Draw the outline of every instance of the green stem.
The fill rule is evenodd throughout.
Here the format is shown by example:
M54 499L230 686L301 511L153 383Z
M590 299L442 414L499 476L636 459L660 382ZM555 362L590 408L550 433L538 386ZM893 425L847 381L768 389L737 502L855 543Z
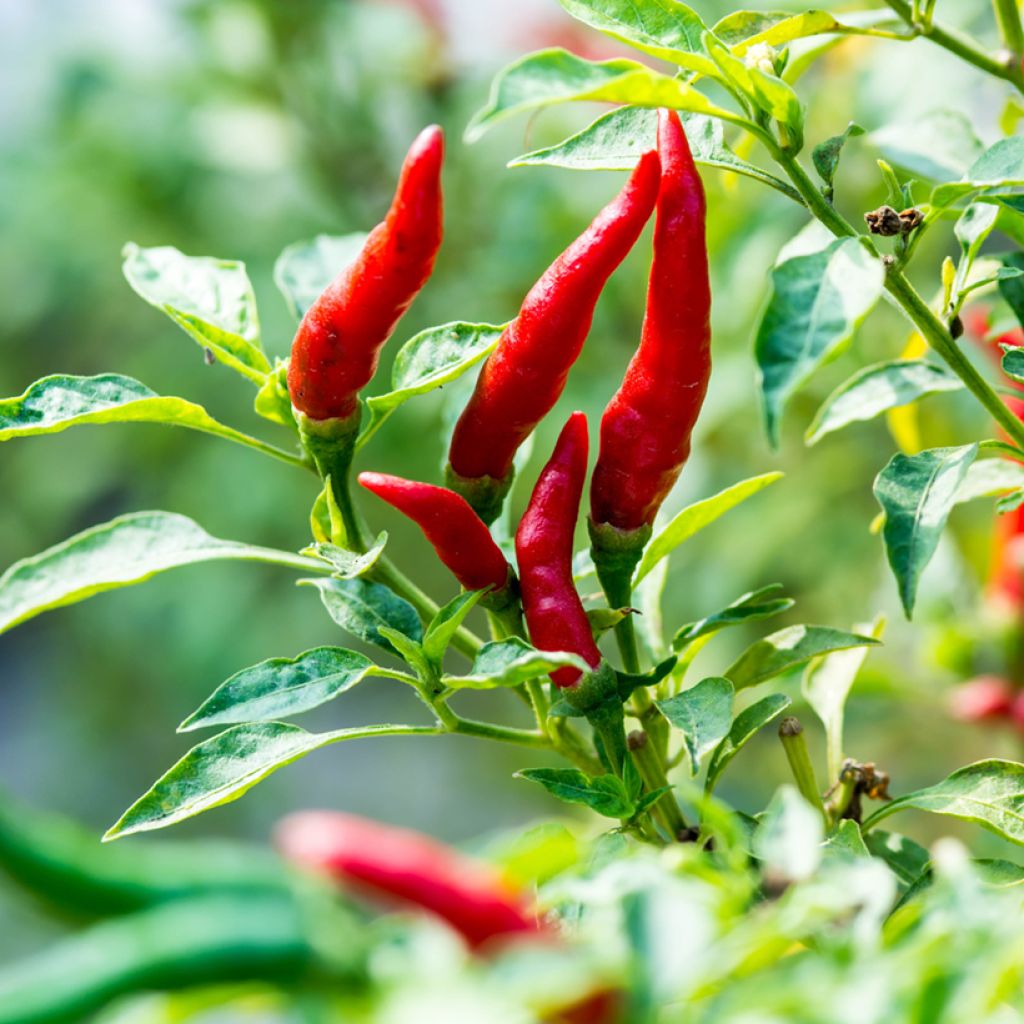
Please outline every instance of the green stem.
M1007 49L1019 64L1024 48L1024 32L1017 0L993 0L994 9L1001 36Z
M978 46L974 40L942 26L930 19L926 21L915 21L912 5L905 0L886 0L887 4L919 35L926 38L984 72L1011 84L1024 93L1024 75L1021 70L1020 61L1004 62L993 57ZM997 0L997 16L1000 6L1006 6L1009 0Z
M794 716L783 718L778 731L779 737L783 745L797 787L803 797L820 812L824 821L828 820L809 754L802 725Z
M628 746L635 764L649 792L654 792L669 785L663 761L645 732L638 730L631 733L628 738ZM687 826L675 798L671 790L662 795L652 808L672 839L676 841Z
M1018 446L1024 446L1024 424L1003 402L997 393L963 353L951 336L948 329L897 267L891 264L886 270L886 288L897 301L926 340ZM772 154L787 173L812 213L838 237L862 237L825 199L798 161L792 156L775 147Z
M454 722L449 731L459 734L481 737L536 748L550 748L551 744L547 737L541 732L502 726L454 716Z
M272 457L294 467L305 469L316 472L315 466L310 462L297 455L229 427L224 426L222 429L206 431L208 432Z

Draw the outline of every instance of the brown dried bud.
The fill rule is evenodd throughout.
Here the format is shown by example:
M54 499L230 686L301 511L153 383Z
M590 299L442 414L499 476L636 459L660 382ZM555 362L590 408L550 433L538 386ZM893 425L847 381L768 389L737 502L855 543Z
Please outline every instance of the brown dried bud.
M923 213L915 207L911 207L902 211L898 214L901 224L901 229L904 234L908 234L921 225L924 219Z
M642 730L632 730L627 737L627 746L630 751L636 751L641 749L646 746L648 739L647 733Z
M886 205L865 214L865 220L871 233L887 237L891 237L903 233L902 221L899 213L890 206Z

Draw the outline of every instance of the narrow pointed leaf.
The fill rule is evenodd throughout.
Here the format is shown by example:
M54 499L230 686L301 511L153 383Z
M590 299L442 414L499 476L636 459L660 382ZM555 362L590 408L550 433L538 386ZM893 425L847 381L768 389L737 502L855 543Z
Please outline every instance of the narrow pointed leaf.
M1011 191L1024 184L1024 137L1014 136L1001 139L979 156L967 170L961 181L937 186L932 192L930 203L937 211L965 198L985 194L995 195L1005 190Z
M509 166L547 165L580 170L631 170L644 152L651 150L656 144L657 110L639 107L623 107L602 115L586 128L556 145L525 154L510 161ZM725 144L721 121L704 115L682 111L680 115L694 159L698 163L747 176L771 187L799 201L799 195L791 186L760 168L736 156Z
M387 543L387 532L381 532L365 552L352 551L327 541L318 541L303 550L302 553L323 561L335 577L342 579L352 579L367 574L379 560Z
M358 444L363 445L398 407L413 397L430 392L456 379L483 360L496 346L504 328L496 325L453 322L424 330L405 343L396 356L392 369L391 390L385 394L369 397L366 401L369 417L360 434Z
M108 840L140 832L163 828L238 799L270 774L316 750L335 743L366 737L393 735L428 735L437 733L435 726L373 725L316 734L286 723L268 722L235 726L195 746L141 797L103 837Z
M178 728L179 733L214 726L271 721L286 718L318 707L356 685L377 667L364 655L338 647L318 647L291 658L272 658L238 672L227 680L191 715Z
M864 367L833 391L821 406L804 436L808 445L813 445L827 435L855 422L868 421L889 410L909 404L929 395L963 389L964 385L958 377L941 367L921 360L897 360Z
M445 675L443 682L451 688L489 688L501 686L512 686L542 676L561 667L574 667L586 672L590 671L589 664L574 654L554 652L541 652L533 648L523 640L515 637L485 644L475 659L469 674L462 676Z
M636 805L627 792L622 780L611 774L592 778L575 769L528 769L516 773L515 777L539 783L553 795L566 802L585 805L601 815L614 818L631 818L636 811Z
M771 484L782 478L782 472L770 472L737 483L709 498L697 502L682 510L662 529L655 535L645 550L635 575L633 583L634 587L664 558L689 538L727 512Z
M812 158L815 168L827 187L832 187L843 147L850 138L864 135L864 129L858 124L851 122L843 133L829 138L815 147L812 154Z
M883 534L888 560L897 582L901 601L908 619L912 616L918 584L922 573L935 551L958 491L979 450L977 444L956 447L930 449L911 456L896 453L874 482L874 492L885 516Z
M302 584L314 586L319 590L323 604L333 620L357 638L394 652L394 646L380 631L381 627L391 628L418 643L422 640L422 623L413 606L382 584L363 579L340 580L334 577L298 581Z
M690 689L657 703L658 708L673 727L682 733L689 759L691 776L696 774L704 757L714 749L729 732L731 726L734 689L730 680L718 677L710 677L703 680Z
M0 578L0 633L45 611L80 601L100 592L142 582L159 572L200 562L225 559L269 562L304 571L322 571L322 563L297 554L213 538L191 519L173 513L154 511L128 514L89 529L41 553L15 563Z
M423 649L426 656L438 668L441 664L445 653L454 636L468 615L486 593L485 591L470 591L461 594L440 609L428 626L423 642Z
M956 493L955 501L957 505L979 499L995 497L1017 490L1024 486L1024 464L1006 459L987 458L976 461L970 465Z
M863 826L867 829L900 810L915 808L972 822L1012 842L1024 845L1024 765L1002 759L989 759L972 764L958 770L936 785L901 796L882 806L865 821Z
M189 257L172 247L142 248L130 242L123 251L123 271L131 287L145 300L162 311L218 360L259 384L272 368L260 345L260 334L254 294L243 263L206 257Z
M779 630L750 646L724 674L738 690L754 686L803 664L813 658L835 651L857 647L878 645L879 641L874 637L850 633L829 627L809 625L795 625Z
M716 76L715 66L707 57L702 41L706 26L694 10L678 0L559 0L563 8L575 19L642 52L699 73Z
M713 753L709 764L705 789L710 792L726 767L747 742L763 727L775 719L791 704L791 700L787 695L776 693L762 698L749 706L737 715L724 739L720 742Z
M54 375L37 380L20 396L0 400L0 441L59 432L80 425L135 422L152 423L189 428L245 443L250 440L247 436L213 419L203 407L181 398L159 395L135 379L117 374L104 374L90 377Z
M678 651L698 639L728 627L750 621L754 621L779 614L791 608L795 603L792 599L769 596L779 594L782 584L772 584L756 591L744 594L722 610L695 622L690 623L680 628L675 635L672 642L673 649Z
M681 79L659 74L642 64L628 59L588 61L559 47L527 55L504 68L494 79L487 105L475 115L466 131L467 141L476 141L494 125L518 113L572 101L593 100L647 107L665 107L705 114L743 125L743 118L717 105L691 85Z
M818 367L846 343L880 298L883 287L883 265L855 239L840 239L820 251L796 256L776 266L771 273L772 293L757 332L755 352L760 372L766 429L770 443L775 447L779 443L781 418L789 397L806 382Z

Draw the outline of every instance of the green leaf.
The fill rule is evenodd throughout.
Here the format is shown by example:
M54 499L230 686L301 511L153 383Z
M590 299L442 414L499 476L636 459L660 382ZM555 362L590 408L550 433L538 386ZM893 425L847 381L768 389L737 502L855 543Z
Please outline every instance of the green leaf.
M713 33L731 48L740 57L755 45L763 43L777 48L795 40L822 34L872 34L872 29L868 24L860 25L866 14L873 20L898 20L890 12L859 12L848 16L841 22L825 11L813 10L798 14L775 11L756 11L740 10L725 16L712 29Z
M954 230L961 247L961 252L952 286L953 298L957 308L972 288L978 286L976 281L973 286L969 280L970 272L985 241L995 228L1000 211L998 206L988 203L974 203L967 207L955 224Z
M937 110L908 120L887 125L871 134L870 140L890 162L926 179L938 181L946 181L962 177L971 165L983 152L983 146L975 134L971 121L963 113L947 110Z
M763 70L753 61L745 61L736 56L710 33L706 33L704 39L705 47L719 69L723 78L771 118L786 126L794 137L794 145L799 146L802 140L803 120L803 108L798 96L792 87L775 73L773 67L767 71Z
M351 579L359 577L370 571L379 560L387 542L388 536L386 532L381 532L365 552L350 551L333 543L318 541L304 549L302 553L319 559L328 565L333 576L342 579Z
M501 686L513 686L544 675L561 667L574 667L588 673L591 667L581 658L573 654L557 652L539 652L517 636L506 639L485 644L476 657L469 674L464 676L443 676L445 685L454 689L463 688L489 688Z
M757 685L807 662L813 658L835 651L864 646L874 646L880 643L874 637L850 633L828 627L809 625L794 625L780 630L751 645L724 674L738 690Z
M352 688L376 668L370 660L359 653L336 647L318 647L291 658L273 658L242 670L229 678L191 715L177 729L182 732L218 725L273 721L316 708Z
M299 584L312 585L318 589L323 603L331 617L336 623L358 638L393 652L395 647L380 631L381 627L391 628L419 644L423 634L421 622L413 606L395 594L385 585L363 579L342 580L334 578L301 580Z
M1000 344L1003 354L1001 361L1001 366L1004 373L1017 383L1024 384L1024 347Z
M429 684L433 684L438 680L434 667L424 654L421 643L408 637L403 632L381 624L378 628L379 633L408 665L412 667L419 678Z
M755 591L744 594L722 610L695 622L688 623L679 629L673 638L672 645L674 650L679 651L701 637L712 634L728 627L777 615L791 608L795 602L790 598L768 597L781 591L782 584L772 584Z
M727 512L771 484L782 478L783 473L775 471L754 477L730 486L712 497L697 502L683 509L662 529L655 535L645 550L636 572L633 582L634 587L663 559L684 542Z
M895 360L864 367L833 391L818 410L805 435L807 445L815 444L824 437L852 423L868 421L893 408L909 404L929 395L962 389L964 385L958 377L941 367L921 360Z
M696 12L678 0L559 0L563 8L575 19L642 52L699 73L716 77L717 73L713 62L708 59L701 38L707 27Z
M429 624L423 642L424 653L434 666L440 669L446 650L465 619L487 591L469 591L459 595L440 609Z
M726 736L718 745L713 753L709 764L705 788L709 793L726 767L747 742L763 727L775 719L791 704L791 699L786 695L774 692L752 704L737 715Z
M828 776L831 782L838 781L842 765L845 702L869 651L865 646L834 652L809 664L802 680L802 694L824 726L827 740ZM874 623L854 628L880 641L885 623L880 615Z
M978 157L967 170L961 181L937 186L931 194L930 203L934 209L940 210L968 196L977 195L995 195L1005 189L1024 185L1024 137L1012 136L998 141Z
M850 819L845 819L838 822L834 830L827 838L824 844L824 853L826 857L838 857L843 858L869 856L870 852L866 845L858 823Z
M0 578L0 633L43 612L77 602L104 591L143 582L159 572L200 562L222 559L261 561L305 571L320 571L321 563L296 554L214 538L186 516L158 511L128 514L84 531L47 550L15 563Z
M904 886L913 885L929 865L930 857L928 850L904 836L881 830L873 830L862 836L870 854L885 862Z
M278 769L328 745L358 738L389 735L428 735L437 733L435 726L373 725L318 734L281 722L244 724L235 726L195 746L139 799L103 837L105 841L136 833L163 828L238 799L254 786Z
M631 818L636 810L635 801L631 799L621 779L611 774L590 778L581 771L574 769L529 769L516 772L515 777L539 783L551 794L568 803L585 805L599 814L612 818L625 819Z
M1024 844L1024 764L999 759L987 759L961 768L936 785L897 798L879 808L864 823L865 831L892 814L908 808L915 808L972 822L1014 843Z
M1000 295L1009 305L1020 324L1024 326L1024 278L1001 278L998 283ZM1003 368L1017 383L1024 383L1024 362L1020 353L1011 360L1003 357ZM1001 261L1007 269L1024 269L1024 253L1016 252L1000 256ZM1004 348L1008 357L1010 350ZM1012 366L1012 371L1006 367Z
M189 257L172 247L142 248L130 242L123 250L123 272L131 287L145 300L162 311L219 361L259 384L272 369L262 350L255 299L243 262L203 257Z
M1024 486L1024 467L1021 463L1004 459L982 459L973 463L968 469L966 474L956 493L955 501L957 505L977 499L995 497L1020 488Z
M467 142L476 141L495 124L518 113L566 102L584 100L602 101L648 107L665 107L705 114L738 124L747 124L743 118L715 104L691 85L681 79L662 75L635 61L618 59L597 62L587 61L559 47L530 54L508 65L494 79L487 105L475 115L466 131Z
M838 239L819 252L793 257L771 271L772 293L757 332L755 350L760 373L767 435L774 448L778 446L782 413L789 396L806 382L817 368L852 338L854 332L878 301L883 289L884 273L880 261L871 255L857 239Z
M510 161L509 166L547 165L578 170L631 170L637 163L641 155L655 147L658 115L656 110L640 107L621 107L601 116L586 128L556 145L525 154ZM719 120L699 114L682 111L679 116L687 137L694 160L698 163L747 176L768 185L793 199L803 201L791 186L760 168L736 156L725 143L722 125Z
M730 680L718 677L708 677L689 689L656 704L670 724L682 733L690 764L691 776L696 775L703 758L715 748L729 732L731 726L734 689Z
M301 318L330 283L355 260L364 247L368 234L363 231L339 236L321 234L312 239L294 243L285 248L275 262L273 274L275 283L283 295L290 310L297 319Z
M59 432L74 426L90 424L145 422L186 427L248 444L253 439L216 421L200 406L181 398L159 396L134 378L113 374L103 374L91 377L52 375L36 381L20 396L0 400L0 441Z
M424 330L409 340L397 354L392 369L392 390L384 394L367 398L366 405L370 415L360 434L358 445L363 445L401 404L418 395L425 394L455 380L485 358L495 347L504 329L502 326L453 322Z
M888 560L898 584L901 601L908 619L912 616L917 588L922 572L935 551L958 490L978 453L978 444L932 449L910 456L897 453L876 477L873 490L885 516L883 534Z
M769 879L798 881L810 877L820 864L823 853L822 844L824 837L822 817L791 785L784 785L779 788L762 817L753 838L754 854L762 863L762 870Z
M833 136L816 146L812 153L812 160L819 175L827 187L830 195L843 147L850 138L864 135L864 129L854 122L850 122L844 132L839 135Z

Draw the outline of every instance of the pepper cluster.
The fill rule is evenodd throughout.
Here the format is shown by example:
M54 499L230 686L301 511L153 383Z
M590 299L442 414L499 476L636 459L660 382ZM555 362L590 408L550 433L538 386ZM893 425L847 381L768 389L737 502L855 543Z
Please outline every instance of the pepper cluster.
M628 606L630 581L659 509L682 469L710 378L710 304L703 187L677 113L661 111L656 148L642 154L624 187L539 278L482 366L472 394L455 427L448 453L447 488L376 473L361 473L360 484L418 524L440 558L466 590L485 590L484 607L502 617L500 635L523 633L538 650L574 654L590 671L571 665L552 672L552 682L595 725L604 762L619 771L625 751L621 704L614 673L604 662L573 578L573 541L587 475L588 429L582 412L570 416L534 488L515 535L515 568L487 529L499 516L513 480L515 452L556 404L587 337L600 294L656 209L652 264L639 346L601 420L599 452L590 492L592 555L610 604ZM341 498L345 498L353 432L359 421L358 393L371 377L381 347L431 270L441 236L440 130L427 128L410 150L391 210L356 261L327 290L305 316L295 341L288 382L307 446L323 475L344 476ZM619 724L598 723L588 712L615 702Z

